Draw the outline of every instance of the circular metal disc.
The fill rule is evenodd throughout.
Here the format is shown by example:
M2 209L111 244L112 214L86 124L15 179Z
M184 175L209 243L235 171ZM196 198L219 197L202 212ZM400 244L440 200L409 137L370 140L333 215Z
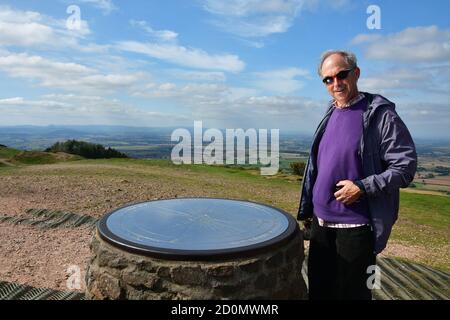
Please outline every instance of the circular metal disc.
M175 259L188 259L229 257L230 255L245 255L280 243L289 238L295 233L297 225L295 220L288 214L276 208L256 203L236 200L204 198L178 198L145 202L117 209L101 219L98 226L99 233L102 238L126 250L156 256Z

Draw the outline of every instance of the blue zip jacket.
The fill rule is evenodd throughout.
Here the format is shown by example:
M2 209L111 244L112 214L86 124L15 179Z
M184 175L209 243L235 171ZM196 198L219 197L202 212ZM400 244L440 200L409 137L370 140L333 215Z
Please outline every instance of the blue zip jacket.
M371 225L374 232L375 254L379 253L385 248L393 226L398 217L399 205L399 188L405 188L412 182L417 168L417 156L413 140L406 126L395 111L395 104L391 102L382 96L363 92L368 102L368 108L363 114L363 132L360 142L359 155L361 159L364 177L361 181L364 185L369 206ZM312 199L313 186L317 177L317 157L319 144L327 125L329 119L334 109L330 101L327 112L315 132L309 158L304 172L297 220L304 220L313 217L314 211Z

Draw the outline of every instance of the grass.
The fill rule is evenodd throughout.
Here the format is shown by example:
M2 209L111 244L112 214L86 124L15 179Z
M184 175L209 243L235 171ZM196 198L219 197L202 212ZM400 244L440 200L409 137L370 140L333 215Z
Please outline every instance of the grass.
M28 152L24 152L17 154L12 158L14 162L16 162L29 165L42 164L49 164L56 163L57 159L51 154L42 152L35 152L32 151Z
M415 186L416 184L416 189L421 190L437 191L440 192L445 193L449 191L450 191L450 186L444 185L436 185L426 184L419 182L414 182Z
M249 180L256 183L280 183L282 184L290 182L282 178L283 174L275 178L271 176L261 176L258 168L247 166L237 166L215 165L203 165L187 164L177 165L168 160L146 159L122 159L118 158L116 159L83 160L78 163L95 164L104 164L127 165L137 165L145 167L156 167L174 170L180 172L188 172L209 175L214 175L231 179L240 179Z
M9 159L18 154L22 151L18 150L12 148L4 147L0 147L0 159Z
M450 197L434 195L425 195L410 193L403 193L402 191L400 200L402 209L401 213L405 214L411 221L419 225L428 225L438 229L450 230Z
M12 163L16 163L28 165L48 164L52 164L60 162L71 161L79 160L84 158L79 156L62 153L53 153L37 151L23 151L16 154L10 159Z
M410 248L417 248L417 255L412 261L424 263L450 272L450 197L437 195L429 195L401 192L400 197L400 207L399 218L393 229L390 242L397 243Z
M49 167L45 170L39 170L39 166L33 166L33 175L67 177L96 177L117 178L150 182L157 181L175 188L180 197L196 194L213 197L244 199L269 204L287 211L295 217L298 206L300 183L297 179L290 179L287 175L261 176L258 168L197 165L176 165L166 160L118 159L107 159L89 160L85 159L76 161L65 162L62 166L57 165ZM394 227L391 237L390 243L397 243L410 248L419 248L421 253L415 256L412 260L450 271L450 197L446 196L432 195L401 192L399 220ZM30 170L21 170L25 167L0 167L0 175L17 177L29 175ZM52 159L45 158L39 159L31 157L30 164L43 163L49 163Z

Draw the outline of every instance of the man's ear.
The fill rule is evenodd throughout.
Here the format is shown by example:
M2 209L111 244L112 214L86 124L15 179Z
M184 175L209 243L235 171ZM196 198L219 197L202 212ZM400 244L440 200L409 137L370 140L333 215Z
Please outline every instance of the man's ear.
M360 76L360 68L358 67L356 67L355 72L356 79L358 80Z

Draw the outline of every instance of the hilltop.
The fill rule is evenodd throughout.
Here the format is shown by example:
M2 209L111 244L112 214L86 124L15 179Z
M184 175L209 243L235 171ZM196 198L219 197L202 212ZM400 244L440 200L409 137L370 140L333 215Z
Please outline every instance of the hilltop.
M70 140L63 142L57 142L44 151L23 151L5 146L7 145L0 144L0 166L10 166L23 164L27 165L40 164L51 164L55 163L79 160L86 158L92 159L107 158L127 158L126 155L111 148L106 148L101 145L82 141Z
M278 207L295 216L300 192L298 179L287 179L283 175L268 177L260 176L258 170L200 165L176 165L164 160L110 159L93 160L79 159L49 164L20 165L0 167L0 216L24 217L29 209L39 209L58 210L98 218L114 209L129 203L164 198L189 197L213 197L250 200ZM0 258L0 280L64 290L67 265L79 265L83 273L89 257L89 244L92 228L60 228L50 231L43 231L30 225L12 225L0 223L2 238L1 250L4 254ZM402 192L399 220L394 228L392 238L384 254L422 263L449 271L450 243L450 197L446 196L417 194Z
M8 147L4 145L0 145L0 167L5 166L25 165L40 164L49 164L61 162L72 161L83 159L82 157L62 152L55 152L33 151L23 151Z

